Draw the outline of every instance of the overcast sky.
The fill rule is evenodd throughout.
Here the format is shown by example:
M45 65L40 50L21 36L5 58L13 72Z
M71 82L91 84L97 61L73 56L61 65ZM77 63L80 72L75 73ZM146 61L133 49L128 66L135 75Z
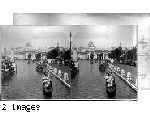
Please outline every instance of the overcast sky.
M83 47L87 47L87 45L91 40L97 48L118 47L121 41L122 46L129 47L135 46L136 44L136 26L3 26L2 29L2 50L4 47L8 48L13 46L14 47L25 47L26 42L31 42L31 44L34 48L45 47L56 47L56 46L58 42L60 46L65 47L69 47L70 37L70 31L72 35L72 46L74 46L74 45L78 47L82 46Z
M68 38L66 35L65 37L65 32L63 32L62 27L56 26L58 27L52 26L54 27L50 26L3 26L2 29L2 46L3 48L6 47L25 47L26 43L29 42L30 42L32 46L36 48L43 47L56 47L57 43L59 43L59 45L65 47L69 47L69 31L68 34ZM65 30L65 27L64 28Z
M146 25L150 23L150 14L115 14L96 13L14 13L13 16L13 25L137 25L144 24Z
M75 35L72 42L73 47L74 45L78 47L80 46L83 47L87 47L88 44L91 40L94 43L95 47L99 48L118 47L120 45L120 41L123 47L132 47L136 45L137 43L137 37L136 26L86 26L85 28L86 30L83 29L83 33L82 31L75 34Z

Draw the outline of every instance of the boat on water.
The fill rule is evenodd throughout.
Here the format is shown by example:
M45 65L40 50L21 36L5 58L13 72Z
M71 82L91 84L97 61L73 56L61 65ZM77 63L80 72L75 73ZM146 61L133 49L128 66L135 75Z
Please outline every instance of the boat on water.
M2 64L2 68L1 72L2 78L3 78L11 74L14 74L17 70L16 63L15 66L13 62L3 62Z
M52 94L52 77L50 77L48 73L44 73L44 75L42 79L43 79L43 92L47 94Z
M38 72L42 72L44 68L44 66L40 61L38 64L37 62L36 71Z
M45 82L44 80L43 85L43 92L46 93L52 93L52 81L49 81Z
M105 63L104 62L100 62L99 65L99 70L101 71L105 71L106 67Z
M11 70L6 71L2 71L1 74L2 79L6 77L7 76L11 75L15 73L15 71L14 71L10 69Z
M116 88L115 77L110 74L112 73L108 72L107 74L109 75L105 78L106 80L106 92L109 93L107 94L111 96L116 95Z
M75 61L71 60L71 73L73 74L74 73L78 73L79 71L79 65L77 61Z
M94 60L92 58L90 61L90 64L93 64L94 62Z
M36 71L39 72L43 71L43 66L39 65L36 67Z

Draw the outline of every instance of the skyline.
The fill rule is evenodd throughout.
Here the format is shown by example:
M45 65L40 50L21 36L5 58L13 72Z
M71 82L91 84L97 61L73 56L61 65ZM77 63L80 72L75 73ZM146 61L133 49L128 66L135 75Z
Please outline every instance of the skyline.
M122 46L129 47L135 46L137 43L137 26L114 26L110 25L112 26L2 26L2 52L6 46L6 48L15 47L25 47L26 42L30 42L33 47L36 48L43 47L41 48L50 47L56 47L58 42L60 47L69 47L70 41L70 31L72 35L71 39L72 45L73 48L74 44L77 47L87 47L87 44L91 41L93 42L96 48L103 48L114 47L119 46L121 41Z

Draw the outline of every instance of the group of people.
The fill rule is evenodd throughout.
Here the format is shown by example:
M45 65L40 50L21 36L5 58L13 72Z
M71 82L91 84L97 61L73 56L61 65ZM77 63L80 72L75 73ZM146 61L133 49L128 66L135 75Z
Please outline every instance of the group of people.
M15 61L5 60L2 62L2 69L1 67L3 73L4 72L13 71L16 72L17 71L17 67Z
M51 75L49 70L49 66L46 62L45 67L43 72L44 72L43 78L42 76L43 82L43 86L46 88L50 87L51 89L52 85L52 75Z
M105 77L107 83L110 83L108 85L112 86L113 84L114 82L115 84L115 77L111 74L114 73L110 70L111 71L108 71L106 76Z

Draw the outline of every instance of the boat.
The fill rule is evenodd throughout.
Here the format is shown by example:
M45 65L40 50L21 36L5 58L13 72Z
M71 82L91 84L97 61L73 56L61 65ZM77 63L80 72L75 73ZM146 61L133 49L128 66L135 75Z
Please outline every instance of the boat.
M14 74L15 71L14 71L14 68L10 66L10 67L7 67L7 66L2 69L1 74L2 75L2 80L5 77L11 74ZM7 67L7 68L6 67Z
M79 72L79 68L78 70L79 64L78 63L74 61L72 59L71 62L71 72L72 74L75 73ZM76 63L78 64L76 67Z
M90 60L90 64L93 64L94 62L94 60Z
M38 64L36 68L36 71L39 72L43 71L44 67L42 66L44 65Z
M116 95L116 88L115 77L113 75L112 78L108 80L107 78L106 83L106 92L109 93L107 94L111 96Z
M105 71L106 67L106 66L104 61L100 61L99 66L99 70L101 71Z
M48 74L49 73L44 73L44 75L42 79L43 79L43 93L50 94L52 94L52 80Z
M104 65L103 63L99 65L99 70L101 71L105 71L105 68L106 70L105 63Z
M43 92L46 93L52 93L52 81L50 79L49 83L47 80L47 82L43 82Z

